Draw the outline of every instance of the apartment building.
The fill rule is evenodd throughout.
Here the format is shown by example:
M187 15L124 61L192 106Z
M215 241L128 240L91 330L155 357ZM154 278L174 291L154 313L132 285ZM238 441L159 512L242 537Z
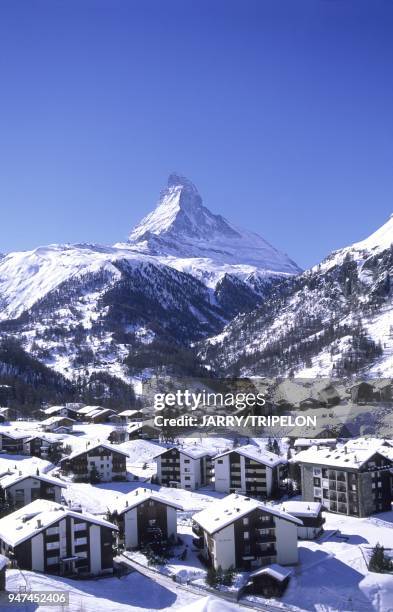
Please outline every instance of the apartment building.
M126 459L129 455L114 445L103 443L98 443L94 445L87 446L86 449L74 452L60 461L60 466L63 473L72 473L77 480L89 480L93 471L96 476L98 474L100 480L105 482L115 480L125 480L127 472L126 469Z
M230 493L236 492L264 499L269 497L277 491L287 475L287 459L253 445L245 445L218 455L214 459L214 482L216 491Z
M7 474L0 477L0 490L4 496L8 499L17 507L22 507L37 499L51 500L57 502L61 501L63 491L67 486L58 479L45 475L29 474L18 472Z
M23 569L60 575L93 575L113 573L113 540L117 527L111 523L90 514L75 512L55 502L39 499L0 520L0 553L8 557L14 566Z
M35 434L23 441L23 452L28 455L47 459L49 454L53 451L61 452L64 438L58 434Z
M30 436L31 438L31 433L23 432L17 430L13 430L5 430L0 433L0 450L5 453L16 454L23 454L24 450L24 443Z
M193 516L194 525L193 530L196 536L195 544L201 548L206 559L216 570L220 567L225 570L231 567L241 570L249 570L274 563L278 563L282 565L291 565L298 562L297 534L297 526L303 524L300 520L276 507L266 505L255 499L236 494L231 494L218 501L212 502L209 507Z
M164 450L158 455L154 457L157 467L157 478L159 483L165 486L172 487L178 487L186 489L194 490L212 483L213 469L212 459L216 452L198 445L189 445L182 447L174 447Z
M284 502L281 506L281 510L301 520L302 524L298 526L298 539L314 539L320 535L323 531L323 524L326 522L322 515L323 504L319 502L313 502L295 501L292 500Z
M177 511L184 507L159 493L141 487L133 491L117 502L110 508L114 521L119 528L118 539L119 545L127 549L140 548L150 543L162 544L177 536Z
M364 517L376 512L387 511L391 509L392 495L392 483L393 453L391 447L373 442L368 444L366 443L361 447L354 448L350 443L334 450L314 447L296 455L293 460L300 466L302 493L302 500L312 502L320 502L328 511L353 516Z

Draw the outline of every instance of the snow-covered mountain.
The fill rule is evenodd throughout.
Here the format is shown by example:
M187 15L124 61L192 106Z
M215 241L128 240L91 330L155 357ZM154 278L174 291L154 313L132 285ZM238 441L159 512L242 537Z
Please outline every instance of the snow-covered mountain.
M256 233L237 228L220 215L212 214L202 203L202 199L193 183L187 179L176 174L170 174L167 187L163 191L156 208L133 229L128 240L129 245L140 251L156 255L172 255L180 259L191 258L206 260L206 266L214 266L227 264L238 267L241 263L248 267L253 266L256 270L276 274L296 274L300 272L299 267L286 255L278 251Z
M218 332L238 313L250 311L265 298L277 283L299 271L296 265L255 234L236 229L224 219L203 207L200 196L191 181L172 174L156 209L133 230L127 242L111 246L89 244L69 245L51 245L24 252L10 253L0 260L0 334L18 338L32 355L71 379L81 373L104 372L128 380L139 371L157 367L172 360L179 348ZM182 355L183 364L189 359Z
M346 375L393 376L393 218L391 217L385 224L365 240L334 252L320 264L297 277L283 282L274 289L268 299L252 313L239 315L218 335L207 340L201 345L201 357L218 371L225 374L260 375L287 375L308 376L325 375L342 376Z

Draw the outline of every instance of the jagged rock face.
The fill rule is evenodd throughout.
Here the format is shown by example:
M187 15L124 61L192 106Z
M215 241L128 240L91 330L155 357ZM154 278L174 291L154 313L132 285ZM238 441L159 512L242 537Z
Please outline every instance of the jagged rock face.
M361 375L378 376L393 376L393 221L392 217L367 239L333 253L319 265L297 277L281 283L253 313L237 316L217 337L207 339L200 347L200 356L221 375L258 375L335 376Z
M242 272L241 266L249 266L248 273L257 271L263 274L278 275L288 275L300 273L300 269L288 256L278 251L257 234L237 228L220 215L212 214L202 203L202 199L196 188L188 179L172 173L168 180L168 186L162 193L156 208L136 226L129 236L129 246L154 255L172 255L178 258L197 259L195 266L219 271L219 266L230 265L241 268L232 270L234 274Z

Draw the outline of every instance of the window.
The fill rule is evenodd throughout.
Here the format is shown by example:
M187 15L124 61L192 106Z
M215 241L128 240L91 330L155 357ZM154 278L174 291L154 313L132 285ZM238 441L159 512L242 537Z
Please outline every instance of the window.
M250 532L246 531L244 533L244 538L245 540L249 540L249 533Z
M190 459L184 459L184 463L187 464L191 463L190 462Z
M218 459L220 460L217 460L217 464L223 464L223 460L222 459Z
M248 517L244 517L246 518L243 518L243 525L245 525L245 526L249 524L249 520Z
M46 561L48 566L51 565L57 565L59 562L59 557L57 556L53 556L55 557L48 557Z
M321 476L322 472L321 468L313 468L313 475L316 476Z
M185 480L188 481L190 480L190 476L185 476Z
M55 541L57 542L48 542L46 545L46 549L49 550L58 549L59 547L59 541Z

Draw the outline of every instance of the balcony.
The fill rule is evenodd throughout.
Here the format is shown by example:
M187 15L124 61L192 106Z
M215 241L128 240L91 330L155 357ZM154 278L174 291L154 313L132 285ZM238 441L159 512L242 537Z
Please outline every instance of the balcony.
M337 487L337 491L339 492L346 493L347 489L346 490L346 486L341 485L343 484L338 484Z
M271 534L257 534L256 537L255 541L258 543L263 543L274 542L276 541L276 537L274 532Z

